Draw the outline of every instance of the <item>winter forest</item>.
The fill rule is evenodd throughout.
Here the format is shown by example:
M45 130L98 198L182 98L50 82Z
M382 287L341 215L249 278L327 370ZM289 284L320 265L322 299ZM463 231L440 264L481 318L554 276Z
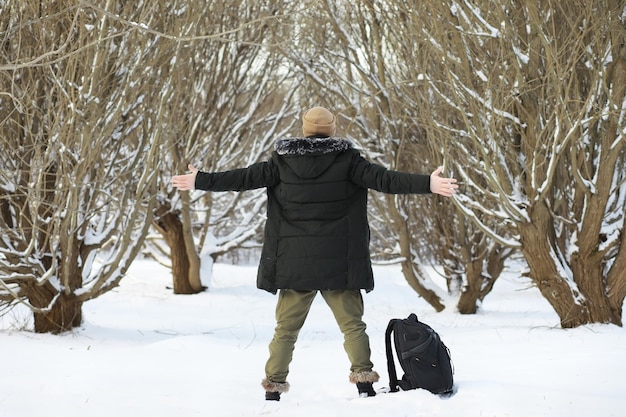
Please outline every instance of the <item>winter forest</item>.
M371 252L377 264L399 264L407 285L435 311L454 310L461 314L475 314L510 261L520 262L526 275L556 313L563 329L594 323L621 325L626 283L626 7L623 0L564 1L476 0L407 1L401 0L302 1L270 0L106 0L0 0L0 315L19 307L32 311L31 329L38 333L66 333L81 324L84 305L118 286L135 260L148 257L170 269L174 294L207 292L200 278L217 262L253 262L261 243L265 206L265 190L236 193L176 192L169 183L171 175L185 172L189 162L208 172L244 167L268 157L277 138L299 135L301 112L310 106L325 105L338 115L338 134L354 141L366 158L398 171L429 173L441 164L461 185L454 199L370 194ZM436 265L447 285L437 285L423 268Z

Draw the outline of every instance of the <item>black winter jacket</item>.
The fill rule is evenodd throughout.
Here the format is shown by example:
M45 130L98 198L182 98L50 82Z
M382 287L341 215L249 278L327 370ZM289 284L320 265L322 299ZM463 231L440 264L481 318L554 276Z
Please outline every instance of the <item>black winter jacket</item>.
M337 138L290 138L277 141L273 154L268 161L254 164L246 168L216 173L198 172L195 183L195 189L213 191L240 191L266 187L268 198L264 240L257 280L257 287L274 293L279 289L308 290L355 289L373 290L374 286L369 250L370 233L367 216L367 189L396 194L430 193L430 176L392 171L364 159L348 140Z

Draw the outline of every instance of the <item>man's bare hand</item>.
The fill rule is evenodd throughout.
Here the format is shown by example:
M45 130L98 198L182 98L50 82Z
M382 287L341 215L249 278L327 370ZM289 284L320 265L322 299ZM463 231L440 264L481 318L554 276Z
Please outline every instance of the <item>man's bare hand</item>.
M443 172L443 167L439 167L431 174L430 179L430 188L432 193L438 194L443 196L448 197L452 196L456 191L458 189L457 180L453 178L447 178L439 176Z
M186 191L195 189L195 181L198 171L194 166L190 164L188 168L191 172L188 174L180 175L176 175L172 177L171 182L173 186L177 188L181 191Z

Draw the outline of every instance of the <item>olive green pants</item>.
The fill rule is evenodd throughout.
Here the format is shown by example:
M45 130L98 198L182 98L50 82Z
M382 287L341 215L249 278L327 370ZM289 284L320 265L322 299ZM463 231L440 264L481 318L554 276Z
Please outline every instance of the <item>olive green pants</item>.
M276 318L277 324L273 339L269 345L269 356L265 370L267 379L271 381L281 383L286 381L293 352L299 332L305 321L317 291L306 291L280 290L276 310ZM368 372L372 370L373 365L370 360L371 352L365 324L362 320L364 309L362 296L360 290L330 290L328 291L320 291L325 301L333 313L339 327L344 336L344 348L351 364L350 372Z

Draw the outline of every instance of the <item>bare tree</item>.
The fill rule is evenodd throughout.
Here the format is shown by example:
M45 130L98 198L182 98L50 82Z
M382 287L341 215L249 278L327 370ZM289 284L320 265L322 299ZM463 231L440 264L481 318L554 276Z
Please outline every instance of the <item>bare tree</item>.
M419 14L428 18L422 20L426 53L439 58L442 70L425 74L424 83L435 104L448 113L448 118L433 117L433 130L456 133L455 170L465 184L467 193L458 195L456 201L468 219L504 247L521 249L529 267L529 275L559 316L563 327L573 327L592 322L621 323L622 305L626 294L624 213L626 189L625 139L626 77L626 32L624 18L625 6L621 1L598 1L586 2L520 2L516 1L472 2L447 1L420 3ZM443 22L439 27L429 22Z
M389 79L394 81L387 86L386 94L397 109L396 114L405 136L401 139L396 158L402 162L402 166L409 171L420 171L427 164L444 164L444 175L454 175L453 161L457 159L455 152L459 129L464 121L441 105L441 101L434 98L433 89L427 82L431 74L447 74L447 42L455 42L447 26L455 23L446 15L444 20L429 9L438 7L431 2L412 3L396 2L390 8L386 2L371 2L377 21L386 22L380 32L385 34L384 43L390 50L385 59ZM457 310L462 313L476 313L479 304L490 291L503 270L505 262L514 253L515 248L505 247L478 228L456 208L438 198L421 199L418 204L404 204L407 219L407 227L418 254L415 258L442 266L449 293L458 297ZM432 31L441 36L441 43L433 42ZM472 188L462 188L461 193L467 195L472 192ZM441 89L447 90L445 85L437 85Z
M196 213L190 210L192 202L188 194L173 197L166 178L190 162L193 154L212 169L253 162L269 150L273 136L289 129L290 91L283 82L290 74L277 71L278 64L267 47L275 41L273 33L281 28L276 17L284 2L195 2L164 0L137 5L116 1L43 4L35 1L9 2L2 15L3 52L1 109L3 148L12 150L2 156L1 228L7 231L0 255L2 272L0 301L6 309L23 302L34 311L36 331L64 331L81 323L81 304L116 286L141 246L152 222L171 246L176 292L200 291L198 246L215 256L237 247L258 233L263 199L258 193L245 197L222 195L214 213L211 196L199 199L205 203ZM219 230L224 234L211 240L207 237Z
M81 324L81 304L115 287L138 252L149 225L158 178L153 168L159 161L157 120L164 106L157 92L141 81L155 65L154 45L139 34L135 25L119 24L68 1L52 2L24 1L4 3L1 23L3 64L0 68L0 140L2 144L0 179L0 302L5 310L21 302L34 312L34 329L38 332L63 332ZM111 12L125 14L130 21L142 21L152 6L120 8L110 2Z
M450 294L458 295L457 310L464 314L474 314L483 300L490 293L503 270L507 260L517 252L518 245L505 245L481 229L466 212L450 205L446 205L437 200L425 200L423 210L433 216L433 226L427 239L422 240L422 246L436 264L442 265ZM448 71L446 60L441 58L448 52L448 47L426 42L414 56L407 59L421 72L413 77L414 83L401 85L401 97L410 97L411 101L418 110L416 121L423 131L433 154L440 153L445 167L444 175L457 176L455 165L464 163L466 157L457 144L463 140L463 126L466 121L447 109L450 103L438 99L438 95L432 92L440 90L449 92L445 83L437 84L435 89L429 81L432 74L444 74ZM472 215L487 223L505 239L512 241L510 230L500 219L486 216L478 211ZM427 30L446 31L446 24L435 25L431 19L436 15L416 22L416 13L407 13L414 27L424 28L426 25ZM464 185L462 180L458 195L471 201L480 197L473 188ZM424 217L415 212L414 217L419 220ZM497 205L492 205L493 210L497 209Z
M185 11L169 18L167 25L168 34L179 34L166 42L169 47L162 70L168 81L168 125L164 137L165 161L160 168L161 186L153 225L165 239L165 247L151 238L150 254L156 258L168 257L172 269L174 293L190 294L202 291L201 270L210 270L210 265L218 256L237 249L256 239L264 222L264 192L206 194L179 192L169 187L169 179L173 173L186 171L189 162L207 171L225 170L249 165L267 156L277 136L286 135L293 124L293 90L288 88L290 73L278 71L281 63L271 47L281 39L279 16L290 11L281 1L235 1L212 1L208 11L204 2L186 2Z

